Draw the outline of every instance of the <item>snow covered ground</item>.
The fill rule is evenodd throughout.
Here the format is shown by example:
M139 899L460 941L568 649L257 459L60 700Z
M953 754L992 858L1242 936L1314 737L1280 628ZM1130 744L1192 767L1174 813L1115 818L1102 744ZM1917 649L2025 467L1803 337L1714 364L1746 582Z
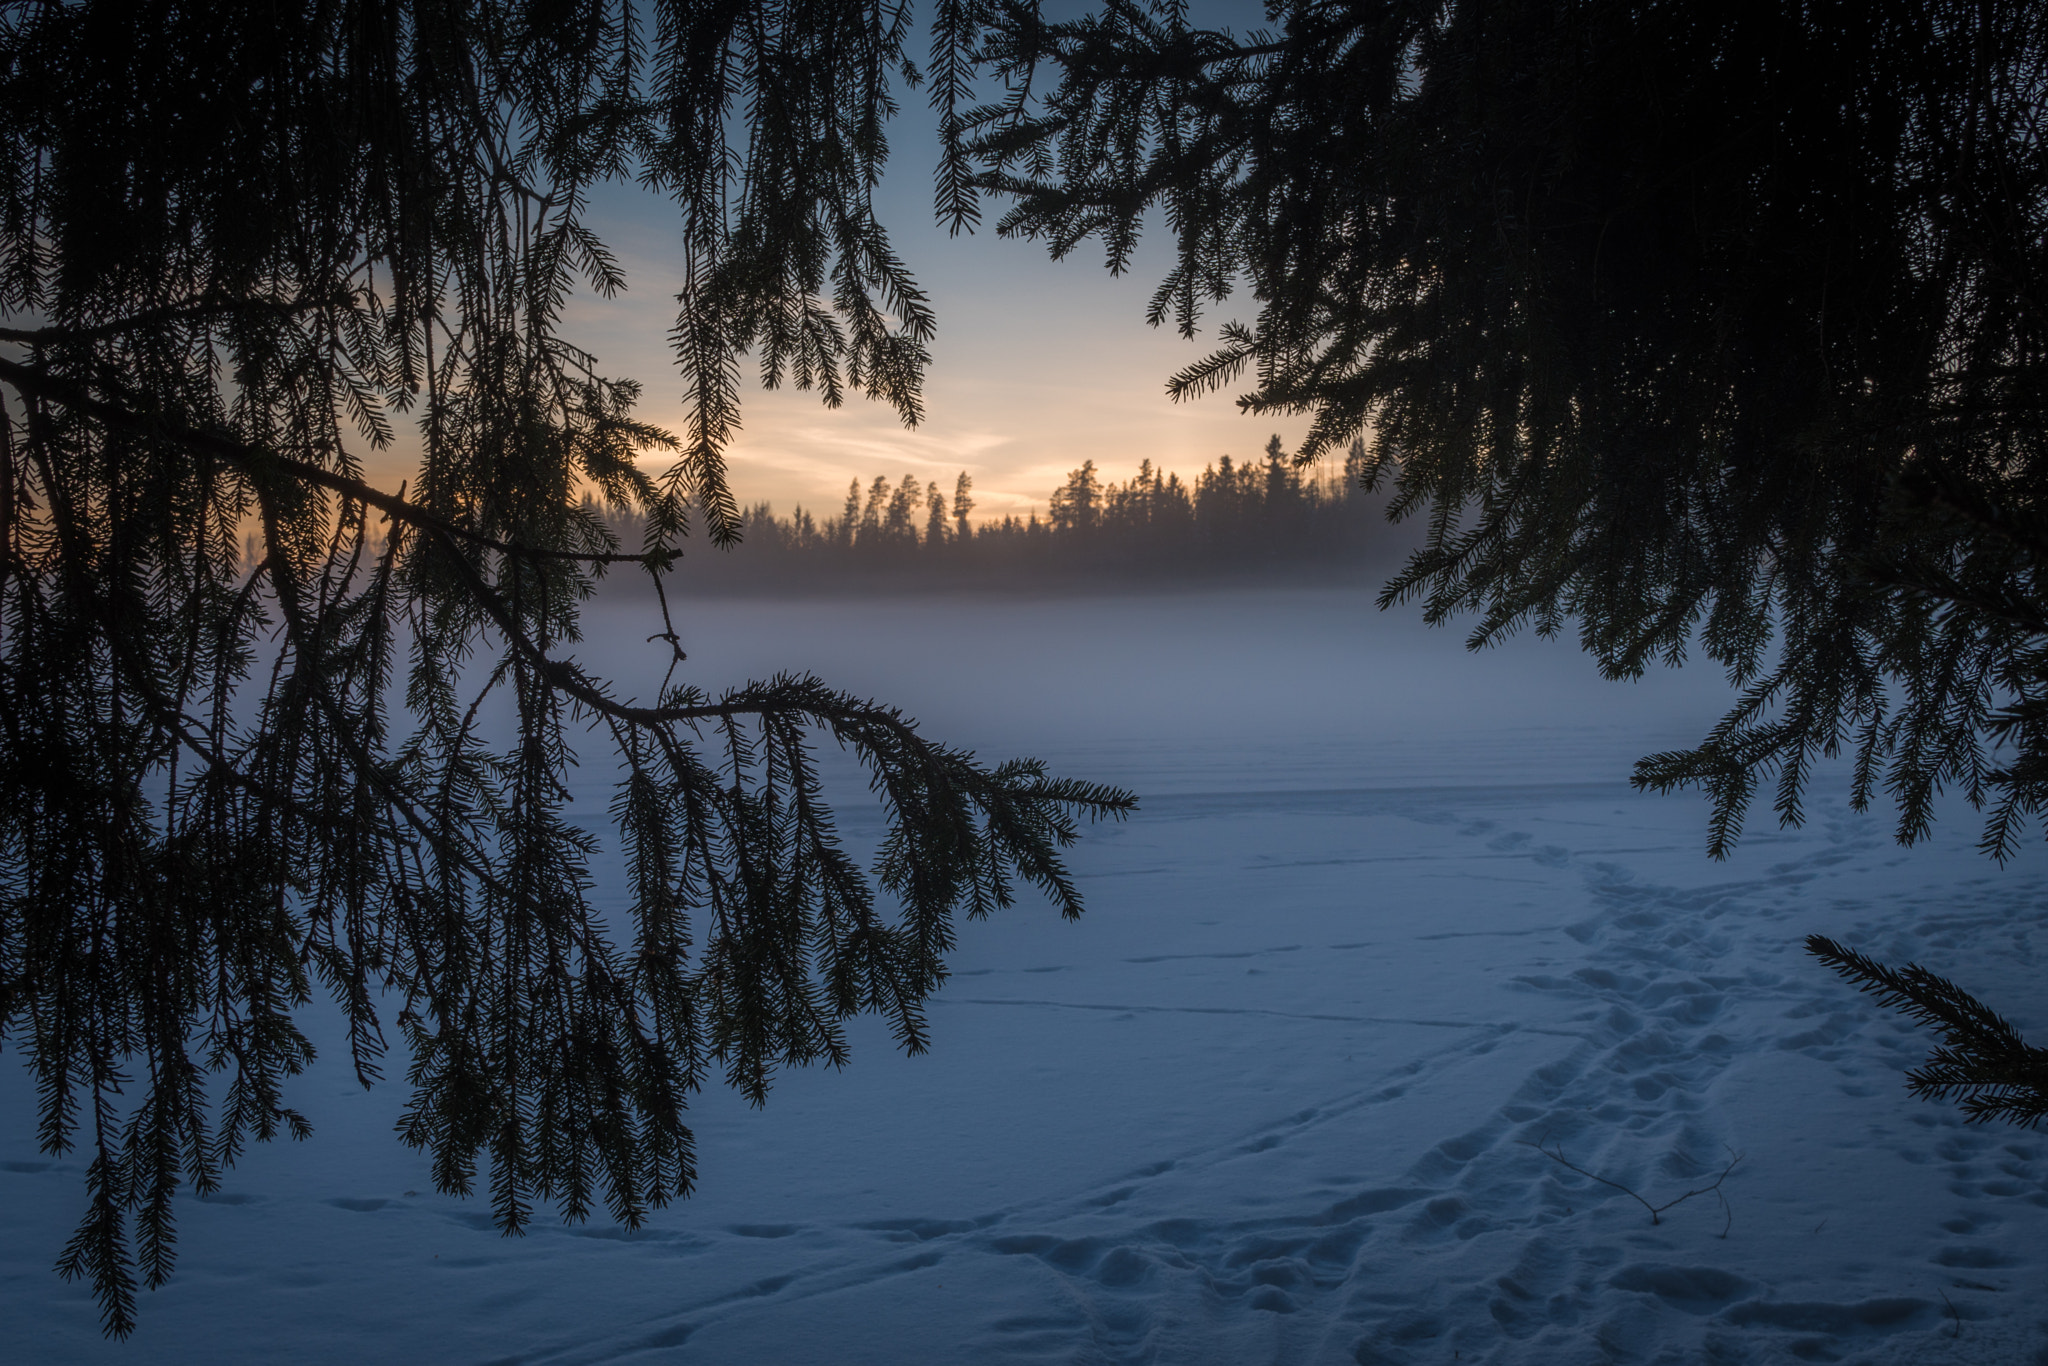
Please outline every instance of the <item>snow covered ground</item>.
M905 1060L872 1028L848 1070L786 1076L764 1112L713 1094L696 1106L702 1190L633 1236L598 1223L499 1238L485 1206L434 1195L423 1161L388 1137L399 1089L363 1095L341 1068L316 1070L300 1088L316 1137L255 1152L216 1198L184 1207L179 1270L125 1346L101 1342L89 1296L48 1271L80 1208L82 1162L37 1153L26 1077L0 1074L0 1357L16 1362L278 1363L1139 1363L2048 1362L2048 1138L1971 1126L1905 1095L1898 1075L1927 1041L1836 982L1797 948L1812 930L1952 975L2039 1032L2047 858L2034 851L2003 872L1975 855L1969 813L1953 813L1930 846L1903 851L1824 779L1803 830L1758 821L1732 861L1705 859L1703 803L1630 792L1630 760L1698 737L1724 697L1709 670L1606 685L1568 645L1521 641L1477 657L1352 593L1279 592L1134 599L696 604L685 640L708 685L793 666L903 704L936 735L1138 789L1145 806L1127 825L1097 827L1073 854L1091 912L1071 926L1036 904L963 929L952 980L933 1006L934 1052ZM608 607L585 657L619 665L646 627ZM1566 1167L1542 1148L1661 1204L1730 1170L1722 1185L1662 1213ZM602 823L604 773L591 771L589 810Z

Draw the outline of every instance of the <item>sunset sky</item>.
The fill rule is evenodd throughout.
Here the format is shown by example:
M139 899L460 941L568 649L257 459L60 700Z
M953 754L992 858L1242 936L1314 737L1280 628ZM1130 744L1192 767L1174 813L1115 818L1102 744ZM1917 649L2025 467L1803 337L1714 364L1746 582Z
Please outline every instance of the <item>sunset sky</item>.
M909 431L888 408L856 397L834 412L813 393L761 391L750 363L743 431L730 453L734 491L744 505L767 499L784 515L798 502L820 515L837 513L851 478L939 478L948 494L962 469L975 479L976 519L1044 509L1048 493L1084 460L1092 459L1108 479L1125 479L1144 458L1189 477L1222 454L1256 455L1275 430L1291 441L1305 433L1307 419L1246 418L1237 413L1234 390L1176 405L1163 393L1167 376L1211 349L1217 323L1252 313L1252 301L1238 295L1208 316L1196 342L1145 324L1143 311L1172 250L1164 232L1148 236L1132 274L1112 278L1092 242L1063 262L1052 262L1040 244L995 236L996 204L978 234L952 238L933 222L931 183L936 144L921 92L910 92L891 131L894 148L880 212L898 250L931 298L940 327L926 389L926 421ZM646 387L641 416L675 430L684 424L681 384L666 344L680 272L677 219L669 204L630 187L606 187L593 206L592 223L617 253L632 282L628 294L609 302L585 296L569 312L567 332L599 355L606 373L640 379Z
M948 492L961 469L974 477L977 518L1044 509L1048 492L1085 460L1093 459L1107 478L1124 478L1145 458L1188 476L1226 452L1240 458L1258 452L1275 430L1294 440L1307 423L1240 416L1231 392L1177 405L1163 391L1167 376L1208 351L1214 327L1193 343L1145 324L1144 310L1171 242L1150 243L1137 272L1112 278L1096 250L1055 263L1033 242L998 239L991 229L953 239L930 221L928 162L898 153L890 182L895 206L886 221L899 248L933 301L940 328L927 384L925 422L911 431L884 405L853 397L835 412L813 392L762 390L750 363L742 433L730 452L734 491L744 504L767 499L783 514L799 503L821 515L838 511L850 478L939 478ZM633 285L613 302L585 297L569 313L568 332L599 355L607 372L644 382L643 418L678 431L685 423L681 384L666 344L680 268L674 217L664 202L621 189L604 195L597 226L619 255ZM1211 322L1249 313L1249 300L1232 299Z

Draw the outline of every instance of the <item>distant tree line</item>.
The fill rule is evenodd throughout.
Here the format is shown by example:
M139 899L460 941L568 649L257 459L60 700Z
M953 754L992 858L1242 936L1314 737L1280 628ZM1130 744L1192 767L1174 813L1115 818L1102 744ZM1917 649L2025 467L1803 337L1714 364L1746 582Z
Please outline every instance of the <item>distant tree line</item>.
M937 579L974 586L1085 585L1387 568L1397 538L1384 519L1385 500L1362 487L1369 456L1356 442L1340 466L1306 471L1292 463L1276 434L1259 460L1235 461L1227 454L1189 481L1144 460L1130 480L1108 483L1088 460L1049 495L1046 514L974 521L973 479L963 470L948 494L940 481L923 482L914 474L852 481L840 512L822 519L800 506L780 517L766 501L744 510L742 544L728 552L687 554L680 577L686 586L718 588L901 584L912 587ZM592 497L585 514L602 518L627 550L639 546L645 520L629 510L601 507Z

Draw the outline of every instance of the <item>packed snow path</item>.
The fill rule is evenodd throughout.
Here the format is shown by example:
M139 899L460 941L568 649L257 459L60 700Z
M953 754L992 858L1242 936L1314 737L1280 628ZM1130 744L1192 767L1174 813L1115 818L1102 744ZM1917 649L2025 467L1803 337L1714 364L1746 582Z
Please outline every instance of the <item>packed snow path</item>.
M1092 910L1074 926L1031 904L964 930L951 981L933 1007L934 1053L906 1061L869 1029L848 1072L787 1076L763 1113L716 1094L697 1108L702 1191L640 1231L543 1225L523 1240L496 1236L486 1207L432 1195L421 1161L388 1138L396 1087L364 1097L336 1067L305 1083L316 1139L257 1152L214 1200L186 1206L177 1280L145 1300L135 1341L101 1344L88 1297L47 1270L79 1207L82 1164L35 1153L24 1078L9 1072L0 1179L8 1349L27 1361L609 1363L1111 1363L2042 1362L2048 1140L1908 1099L1899 1078L1928 1040L1840 985L1798 949L1808 931L1951 974L2037 1032L2046 863L2036 851L2002 872L1974 854L1968 812L1954 812L1930 847L1903 850L1824 786L1802 830L1757 822L1732 861L1704 859L1701 803L1636 795L1616 780L1635 753L1691 739L1714 715L1712 679L1625 696L1584 676L1584 661L1536 647L1470 661L1368 622L1355 660L1327 659L1334 600L1187 601L1188 631L1263 644L1262 665L1186 684L1244 712L1240 727L1188 728L1197 700L1164 695L1119 721L1114 689L1059 725L1021 705L1010 716L1061 769L1138 787L1146 805L1129 825L1095 828L1075 855ZM999 658L1039 609L1012 606L950 626L989 634L961 653L1047 706L1081 686ZM1342 667L1365 715L1277 706ZM1103 624L1082 659L1100 671L1124 603L1059 608ZM1726 1178L1661 1215L1549 1155L1662 1203ZM1434 687L1406 684L1420 660L1445 671Z

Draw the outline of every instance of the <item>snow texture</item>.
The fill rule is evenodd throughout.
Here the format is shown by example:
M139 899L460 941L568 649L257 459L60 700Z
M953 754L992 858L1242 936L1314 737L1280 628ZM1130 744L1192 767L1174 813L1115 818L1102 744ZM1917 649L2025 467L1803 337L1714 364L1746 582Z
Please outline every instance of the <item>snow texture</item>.
M1726 695L1710 669L1608 685L1567 645L1523 640L1470 657L1454 635L1371 612L1363 594L1292 593L1031 602L705 603L687 609L686 642L707 685L793 666L903 704L935 735L1139 790L1141 814L1091 831L1074 856L1091 912L1071 926L1034 903L964 929L926 1057L902 1058L879 1027L861 1029L852 1068L785 1076L763 1112L720 1092L696 1106L702 1190L631 1236L600 1222L500 1238L484 1205L434 1195L422 1160L389 1137L401 1088L360 1092L333 1048L298 1090L316 1137L255 1151L215 1197L185 1203L175 1281L144 1300L129 1344L102 1342L88 1293L48 1269L82 1206L82 1159L35 1151L29 1078L16 1066L0 1077L0 1356L35 1363L918 1363L1972 1363L2047 1363L2048 1139L1910 1100L1899 1078L1929 1041L1838 982L1798 948L1808 931L1950 975L2037 1032L2044 879L2038 850L2003 871L1974 854L1971 813L1958 805L1925 847L1898 849L1883 813L1849 813L1841 773L1822 775L1803 829L1758 820L1728 863L1704 858L1704 803L1630 792L1629 762L1703 734ZM617 603L601 609L585 659L631 672L649 625ZM1662 1202L1727 1177L1660 1216L1539 1149ZM603 827L606 774L591 767L578 804Z

